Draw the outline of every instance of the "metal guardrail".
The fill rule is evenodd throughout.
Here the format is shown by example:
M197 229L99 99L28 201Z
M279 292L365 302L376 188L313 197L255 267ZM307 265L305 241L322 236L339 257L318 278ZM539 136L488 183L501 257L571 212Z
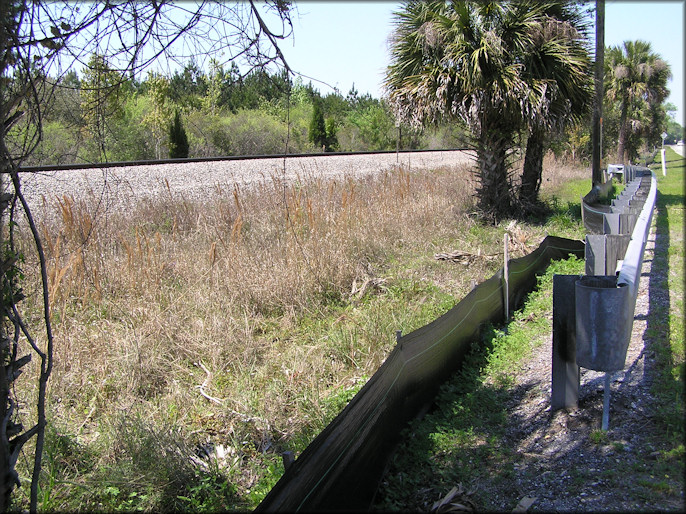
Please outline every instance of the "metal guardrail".
M555 276L553 283L553 350L551 410L577 406L580 380L579 367L606 372L602 429L607 430L609 419L610 374L623 369L630 340L644 251L656 202L657 186L655 175L649 169L635 166L626 166L623 177L629 181L625 189L609 206L588 205L582 200L585 227L589 233L586 237L586 276Z

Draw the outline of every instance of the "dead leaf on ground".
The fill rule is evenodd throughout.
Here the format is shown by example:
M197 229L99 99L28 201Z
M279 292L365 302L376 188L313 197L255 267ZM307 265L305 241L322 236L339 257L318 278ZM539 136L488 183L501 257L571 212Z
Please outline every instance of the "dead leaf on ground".
M473 493L471 491L467 492L461 484L458 484L458 486L454 487L441 499L435 502L431 508L431 512L440 513L468 512L470 513L476 511L473 502L467 497Z

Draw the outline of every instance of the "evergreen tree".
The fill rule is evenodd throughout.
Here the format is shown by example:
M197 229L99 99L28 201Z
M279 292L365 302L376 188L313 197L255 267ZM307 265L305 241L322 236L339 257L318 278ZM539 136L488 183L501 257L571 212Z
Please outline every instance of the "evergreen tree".
M98 161L107 160L107 152L111 137L111 131L108 122L115 118L120 119L123 115L123 99L120 93L122 81L121 75L111 68L106 58L102 55L93 52L84 71L84 77L81 83L81 107L86 125L90 132L92 139L97 144Z
M189 153L189 144L187 134L182 124L179 111L177 110L173 121L170 125L169 138L169 152L170 158L187 158Z
M335 119L332 117L326 119L325 124L325 130L326 134L325 143L325 151L330 152L336 151L338 147L337 130Z
M319 102L315 102L311 120L310 122L308 134L309 141L315 145L318 148L325 146L327 141L325 122L321 106Z
M148 88L148 95L151 101L151 108L142 119L142 123L151 131L153 140L155 147L155 155L157 159L162 159L162 145L165 139L165 132L171 117L170 107L167 101L169 94L169 82L167 78L161 75L150 72L147 80Z

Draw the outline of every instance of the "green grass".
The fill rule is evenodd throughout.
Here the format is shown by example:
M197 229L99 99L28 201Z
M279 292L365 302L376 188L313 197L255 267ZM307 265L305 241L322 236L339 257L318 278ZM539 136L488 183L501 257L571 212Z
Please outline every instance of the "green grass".
M514 462L510 449L500 444L506 424L508 413L505 405L512 385L511 375L552 330L551 321L547 315L552 309L552 278L554 274L583 274L584 262L571 256L568 260L554 262L538 280L537 290L530 295L524 307L514 313L506 332L500 328L491 326L485 330L480 344L474 346L460 369L441 389L435 403L435 409L419 421L413 422L404 432L404 441L394 455L374 509L384 511L423 509L428 498L416 492L429 489L435 496L437 491L447 492L456 483L470 484L485 480L507 478L513 471ZM498 470L497 476L492 474L494 469Z
M683 297L684 293L684 186L685 160L668 147L666 154L667 174L663 176L660 163L651 166L658 179L657 211L655 215L656 235L656 250L653 264L654 270L650 283L651 291L660 292L668 292L668 299L664 305L652 305L648 317L648 334L653 339L657 360L656 368L661 370L653 387L658 400L658 412L665 430L671 435L672 445L676 448L684 442L684 415L685 353Z

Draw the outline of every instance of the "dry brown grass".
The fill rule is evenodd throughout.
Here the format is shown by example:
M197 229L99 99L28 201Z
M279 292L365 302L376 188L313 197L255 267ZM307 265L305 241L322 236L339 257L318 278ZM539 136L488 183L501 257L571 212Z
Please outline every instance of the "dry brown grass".
M558 161L551 152L548 152L544 158L541 192L543 193L558 189L565 182L573 180L588 180L588 189L591 189L591 168L563 161Z
M485 233L470 215L474 185L466 168L425 171L389 170L371 178L327 180L305 176L289 183L274 175L249 191L229 183L200 203L172 196L167 185L161 183L155 199L137 204L125 212L106 212L100 196L49 198L45 204L59 214L41 226L46 251L55 337L55 365L48 398L54 423L86 444L101 445L103 463L112 461L117 435L106 429L116 425L122 412L135 413L152 426L181 426L189 438L241 447L246 453L245 441L260 451L302 444L334 416L332 399L372 375L394 344L395 328L407 330L427 321L418 314L445 292L459 299L475 277L479 281L499 266L497 262L472 263L468 274L458 264L435 261L434 253L458 249L475 254L498 253L504 226L494 235ZM545 233L508 226L520 239L516 252L536 245ZM418 291L409 306L405 296L393 303L394 291L407 282ZM241 461L243 476L257 476L248 460ZM26 290L37 290L37 277L28 275ZM246 490L258 479L243 479Z
M383 273L389 257L401 248L420 253L432 251L425 235L430 231L432 240L450 239L471 201L469 188L447 171L413 174L400 169L362 180L321 181L305 178L288 185L275 175L249 192L234 186L219 189L201 205L160 194L157 200L139 204L131 212L99 212L99 201L94 195L77 199L69 197L49 199L59 216L56 222L42 225L56 333L56 366L51 385L52 394L82 402L83 395L96 397L96 413L145 401L178 405L178 420L191 416L196 406L208 407L196 388L207 377L198 365L202 362L216 379L207 387L240 414L268 419L283 432L291 432L288 409L273 395L293 395L317 374L338 376L342 363L318 355L321 351L278 339L299 323L298 319L329 308L332 302L348 302L352 286ZM275 352L281 356L286 381L274 392L266 385ZM361 372L370 374L383 356L374 354Z

